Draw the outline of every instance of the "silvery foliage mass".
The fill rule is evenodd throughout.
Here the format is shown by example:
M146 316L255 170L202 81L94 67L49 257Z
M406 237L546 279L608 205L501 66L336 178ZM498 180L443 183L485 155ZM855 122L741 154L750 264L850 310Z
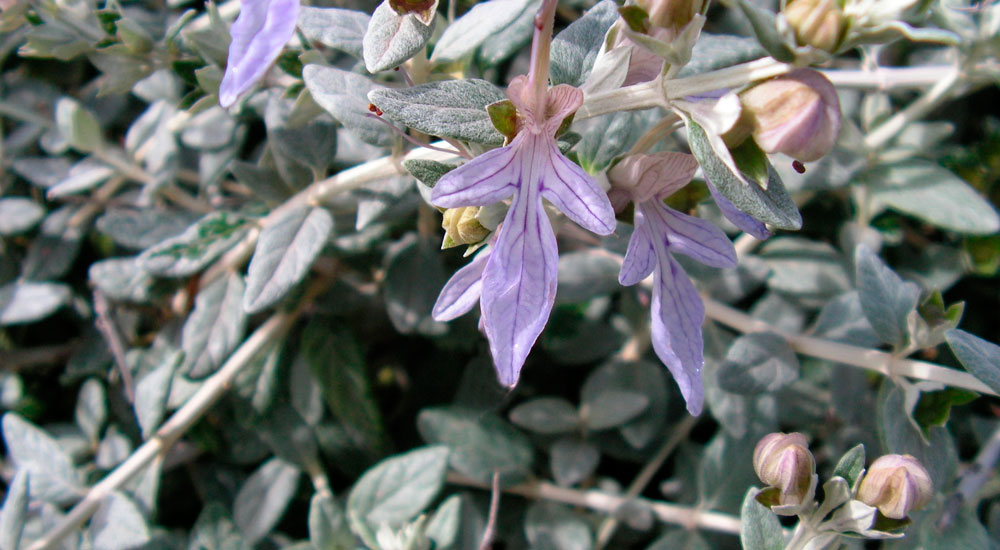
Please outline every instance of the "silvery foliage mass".
M968 113L968 104L995 109L1000 6L990 2L849 0L836 6L853 23L825 42L798 31L787 1L694 2L682 20L660 26L652 2L560 1L552 40L542 28L555 3L536 0L338 2L279 0L213 3L68 0L1 0L0 389L6 494L0 514L0 548L268 548L477 549L488 534L507 548L786 548L798 543L759 500L751 457L757 440L773 431L807 433L822 484L819 510L784 512L837 527L813 543L864 548L864 538L894 537L883 548L990 548L1000 541L1000 503L991 490L1000 439L992 395L1000 391L1000 354L995 327L1000 249L995 203L1000 127L991 113ZM803 167L751 138L739 145L723 138L741 120L747 88L794 70L822 70L839 92L836 146ZM910 454L930 472L936 494L925 508L890 526L853 497L865 466L866 455ZM493 530L489 488L495 480L533 498L503 494Z

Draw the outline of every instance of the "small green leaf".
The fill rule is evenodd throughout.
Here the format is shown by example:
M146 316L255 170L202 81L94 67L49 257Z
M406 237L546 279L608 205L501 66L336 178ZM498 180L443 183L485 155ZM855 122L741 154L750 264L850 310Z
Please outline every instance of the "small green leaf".
M89 152L100 148L103 144L100 124L92 113L75 100L64 97L56 103L56 125L63 137L75 148L83 152Z
M859 444L845 453L838 462L833 471L833 476L845 479L850 487L854 487L865 467L865 449L863 444Z
M947 388L940 391L922 393L913 413L914 418L924 431L925 436L929 435L929 429L936 426L941 427L947 425L952 407L967 404L980 396L976 393L958 388Z

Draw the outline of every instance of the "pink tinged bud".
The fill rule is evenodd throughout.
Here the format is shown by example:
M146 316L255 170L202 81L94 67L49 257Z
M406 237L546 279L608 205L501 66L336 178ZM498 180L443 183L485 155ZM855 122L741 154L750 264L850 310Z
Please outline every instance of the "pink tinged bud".
M815 460L808 449L805 436L800 433L772 433L760 440L755 448L753 460L755 471L763 483L780 490L777 505L798 505L803 503L810 491L815 470Z
M760 148L767 153L782 153L802 162L808 162L820 159L831 150L836 141L840 129L841 117L839 102L835 89L830 81L819 72L809 69L796 69L787 74L759 84L740 94L743 111L741 120L750 123L752 136Z
M899 520L905 519L909 512L918 510L928 503L935 491L928 471L912 456L891 454L880 457L871 466L860 484L856 499L876 508L886 517Z
M847 24L847 18L841 9L837 0L791 0L787 5L783 13L794 31L797 42L801 45L808 45L828 52L835 53L842 41Z

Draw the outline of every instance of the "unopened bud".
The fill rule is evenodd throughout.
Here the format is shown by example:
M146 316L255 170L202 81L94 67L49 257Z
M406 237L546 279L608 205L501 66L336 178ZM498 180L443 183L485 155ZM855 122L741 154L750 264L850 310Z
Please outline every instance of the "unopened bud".
M842 41L847 24L847 18L841 9L837 0L790 0L783 13L794 32L799 45L808 45L834 54Z
M820 159L832 149L840 129L841 117L839 102L835 89L830 81L819 72L809 69L796 69L785 75L766 81L746 90L740 94L742 109L740 125L748 125L758 146L767 153L783 153L799 161L808 162Z
M876 508L885 516L893 519L902 520L912 511L918 510L928 503L934 492L933 484L928 472L913 456L892 454L880 457L871 466L858 487L857 499Z
M481 242L490 234L490 230L482 226L477 218L481 207L460 207L448 209L444 212L442 226L446 232L442 248L448 248L465 244L473 244Z
M700 13L703 6L704 0L638 0L636 4L648 14L649 22L652 26L677 30L681 29L689 23L696 14Z
M805 436L800 433L772 433L761 439L755 447L753 459L755 471L763 483L780 490L777 500L777 505L801 505L809 493L815 471L815 460L808 449Z

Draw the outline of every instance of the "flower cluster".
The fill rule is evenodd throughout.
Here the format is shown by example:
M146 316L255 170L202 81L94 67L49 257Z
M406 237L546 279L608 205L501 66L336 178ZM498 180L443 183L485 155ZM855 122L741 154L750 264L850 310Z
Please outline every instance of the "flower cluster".
M727 236L710 222L667 207L665 199L690 182L700 166L693 156L682 152L634 153L621 158L606 175L612 187L606 192L592 176L560 152L556 135L583 103L584 91L566 84L548 88L549 51L556 0L545 0L536 17L530 72L511 81L506 92L513 110L504 131L509 143L476 157L438 179L430 198L434 205L445 209L445 247L489 241L475 259L455 274L441 291L432 313L437 321L448 321L481 304L481 327L488 339L500 383L514 387L531 349L548 321L556 295L559 253L549 215L559 213L599 236L616 231L615 213L634 203L633 230L618 279L622 285L635 285L652 275L650 332L654 351L674 376L692 414L700 414L704 400L702 384L704 307L697 290L674 255L682 254L710 267L733 268L737 254ZM680 118L705 130L715 151L734 175L741 172L729 150L752 138L764 153L784 153L804 162L818 159L831 148L839 130L839 106L831 84L816 71L802 69L741 91L723 89L707 95L676 100L668 105ZM691 50L705 20L706 2L685 0L643 0L620 9L622 17L608 35L611 48L627 48L631 65L619 85L670 77L690 58ZM233 27L229 61L220 90L220 102L227 108L260 79L293 34L299 0L247 0ZM741 229L762 240L772 234L764 223L739 210L707 177L707 188L725 216ZM476 220L480 208L509 201L509 209L494 235Z

